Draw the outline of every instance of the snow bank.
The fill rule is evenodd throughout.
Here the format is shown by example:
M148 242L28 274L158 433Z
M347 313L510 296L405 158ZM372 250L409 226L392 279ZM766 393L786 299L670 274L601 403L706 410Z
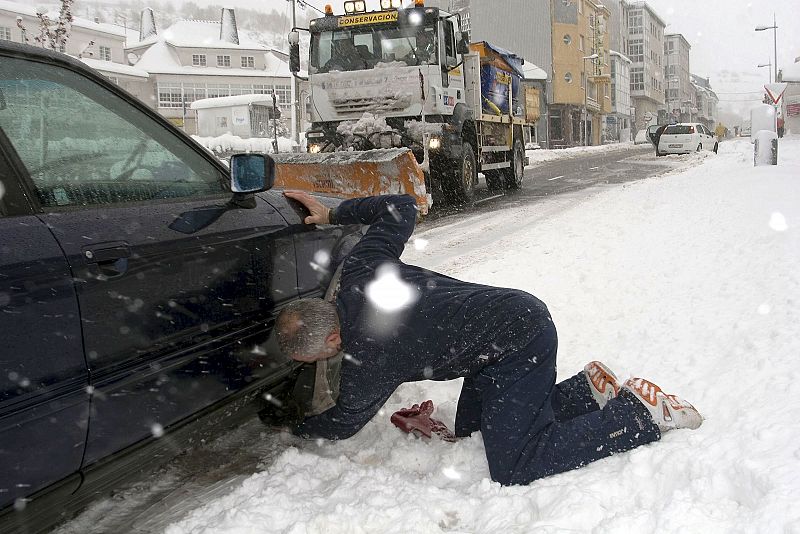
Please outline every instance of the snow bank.
M587 153L592 153L625 150L630 150L636 148L633 143L616 143L612 144L582 147L573 147L562 149L551 149L545 150L541 149L531 150L526 150L526 154L529 159L529 165L525 168L532 168L534 163L577 157Z
M209 150L215 153L220 153L236 151L237 152L248 152L273 153L273 139L269 138L243 138L227 133L220 136L214 137L203 137L195 135L191 136L194 140ZM278 147L280 152L291 152L296 144L292 139L282 137L278 137Z
M502 487L490 481L480 435L452 443L422 441L401 433L388 422L391 411L431 397L437 405L437 415L452 424L460 382L409 384L398 389L381 413L353 438L340 442L305 442L287 437L291 446L232 492L199 508L166 530L167 534L206 533L427 533L448 531L477 533L636 532L798 532L797 488L800 477L800 420L797 416L800 342L800 227L800 140L782 139L778 166L752 167L752 147L746 139L721 143L719 156L696 158L697 166L672 175L611 188L577 204L562 195L546 202L470 217L453 224L418 229L403 259L467 280L514 287L533 292L549 305L559 330L559 379L567 378L594 357L606 361L622 378L640 374L695 403L707 420L698 431L671 431L659 442L521 487Z

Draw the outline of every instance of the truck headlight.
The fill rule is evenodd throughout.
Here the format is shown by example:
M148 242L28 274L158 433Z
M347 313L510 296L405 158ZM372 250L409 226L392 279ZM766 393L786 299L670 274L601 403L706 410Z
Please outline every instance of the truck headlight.
M436 150L440 148L442 143L441 138L437 137L430 137L429 142L429 148L433 150Z
M314 143L316 144L310 144L308 148L309 153L315 154L321 152L321 146L322 145Z

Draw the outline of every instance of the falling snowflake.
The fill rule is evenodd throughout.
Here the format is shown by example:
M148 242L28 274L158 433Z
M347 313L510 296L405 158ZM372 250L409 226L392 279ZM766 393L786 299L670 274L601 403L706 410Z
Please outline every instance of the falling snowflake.
M452 480L461 480L462 476L453 466L449 466L442 469L442 474L446 477Z
M769 226L774 230L780 232L787 231L788 227L786 220L783 214L779 212L773 212L770 217Z
M396 265L388 264L383 264L377 270L375 279L368 284L365 289L366 295L369 300L378 310L391 313L396 312L412 304L418 297L416 290L409 284L400 279L399 275L399 271Z
M162 425L158 423L154 423L151 427L151 432L154 437L159 438L163 436L164 434L164 430Z

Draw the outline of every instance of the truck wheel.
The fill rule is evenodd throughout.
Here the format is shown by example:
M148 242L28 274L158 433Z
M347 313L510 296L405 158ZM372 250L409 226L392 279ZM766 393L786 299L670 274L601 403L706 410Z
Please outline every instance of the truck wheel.
M497 191L502 189L504 184L505 178L504 174L499 170L488 170L483 173L485 177L487 188L491 191Z
M453 182L454 195L457 202L468 203L474 198L475 188L475 184L477 180L477 168L475 154L470 143L466 141L462 143L462 148L460 160Z
M504 169L505 181L505 188L511 190L519 189L522 185L524 175L525 157L525 152L523 144L520 138L516 138L513 143L512 154L511 167L507 169Z

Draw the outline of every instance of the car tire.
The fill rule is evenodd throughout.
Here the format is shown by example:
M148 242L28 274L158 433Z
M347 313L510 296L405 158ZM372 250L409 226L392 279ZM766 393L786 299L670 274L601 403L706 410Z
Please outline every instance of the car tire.
M504 183L504 187L509 190L516 190L521 188L524 176L525 156L525 150L521 140L518 136L513 142L512 150L511 167L507 169L503 169L503 173L505 178Z
M713 151L716 155L718 152L719 143L715 143L713 150Z

